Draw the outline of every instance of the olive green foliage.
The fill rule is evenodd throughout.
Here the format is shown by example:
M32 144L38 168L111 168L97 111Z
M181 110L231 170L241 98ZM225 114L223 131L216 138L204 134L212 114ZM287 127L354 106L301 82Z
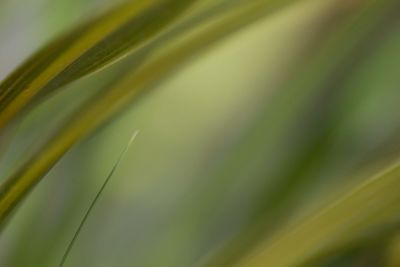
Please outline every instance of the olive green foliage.
M15 1L0 2L0 31L5 41L0 44L0 72L4 77L0 83L0 158L1 162L0 207L0 265L12 267L27 266L57 266L62 258L62 266L235 267L360 266L399 267L400 174L398 137L400 132L400 77L397 72L400 67L400 2L396 0L217 0L123 0L112 3L105 1L32 0L24 6ZM138 130L140 134L115 173L115 158L132 132ZM105 184L100 180L110 172Z

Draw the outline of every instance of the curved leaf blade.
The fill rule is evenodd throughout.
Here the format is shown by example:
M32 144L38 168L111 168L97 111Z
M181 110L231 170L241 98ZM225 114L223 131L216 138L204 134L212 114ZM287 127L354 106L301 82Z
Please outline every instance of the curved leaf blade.
M245 1L228 12L223 16L218 16L212 21L207 20L206 26L196 24L186 39L178 34L168 41L168 47L162 46L159 54L140 68L132 75L128 75L120 79L113 85L106 88L87 103L77 113L70 117L69 121L58 132L51 136L49 140L39 151L36 156L29 160L0 186L0 224L3 224L6 219L16 206L42 178L61 157L78 141L88 135L138 98L142 92L149 89L165 78L193 56L203 51L209 46L227 35L295 0L279 1L258 0L249 2Z
M338 198L339 200L327 205L320 211L306 221L296 220L297 224L291 224L277 232L272 238L264 241L247 257L243 259L234 266L247 266L251 267L262 266L272 266L281 267L298 266L321 254L364 237L378 226L389 225L399 222L400 202L400 195L398 191L400 183L400 164L397 163L352 189Z
M44 96L66 84L70 83L84 76L100 69L124 56L151 38L164 28L184 10L190 6L195 0L188 1L174 0L143 0L128 2L92 21L63 36L38 52L0 84L0 128L2 128L28 105L40 96Z

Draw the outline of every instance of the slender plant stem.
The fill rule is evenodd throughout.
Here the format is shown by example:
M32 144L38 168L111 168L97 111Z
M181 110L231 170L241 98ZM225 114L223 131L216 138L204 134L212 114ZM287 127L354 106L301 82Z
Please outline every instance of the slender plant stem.
M74 245L82 230L84 225L97 202L106 187L117 169L120 163L126 154L131 145L137 136L139 132L140 131L135 131L132 135L128 143L119 156L105 180L97 193L93 199L89 207L85 213L78 227L75 232L73 237L68 245L58 266L63 267Z

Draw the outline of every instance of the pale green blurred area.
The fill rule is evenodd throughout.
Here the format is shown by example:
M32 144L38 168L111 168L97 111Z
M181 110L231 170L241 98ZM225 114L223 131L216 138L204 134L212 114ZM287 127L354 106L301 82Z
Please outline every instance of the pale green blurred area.
M192 266L260 218L266 221L265 232L276 223L288 220L305 205L342 183L347 183L354 172L375 170L374 166L395 158L399 151L400 77L398 73L400 61L400 33L398 27L375 47L340 88L340 94L328 94L337 89L320 88L315 98L302 102L295 120L285 125L278 124L286 105L276 111L267 108L283 98L282 83L297 68L307 67L307 54L316 41L314 29L327 12L328 2L312 1L293 6L254 24L226 39L196 59L105 127L70 151L44 179L15 214L0 239L0 266L56 266L87 207L134 131L139 130L139 134L88 221L65 266L102 266L181 267ZM81 20L107 8L109 1L61 1L31 0L27 1L3 1L0 5L0 34L7 37L0 42L0 74L1 78L45 42ZM74 108L76 97L88 94L106 82L110 73L100 72L69 86L67 90L47 101L24 120L1 165L3 177L55 127L66 111ZM333 257L325 266L379 266L382 252L369 245ZM252 144L255 129L260 129L261 137L264 133L270 146L257 145L258 138ZM274 127L281 127L282 136L267 135ZM333 104L324 100L325 93L336 98ZM369 256L378 258L376 263L363 264ZM271 205L280 210L268 214ZM330 104L328 111L317 107ZM294 98L287 105L301 101ZM279 191L282 199L273 196ZM285 185L285 179L295 181Z

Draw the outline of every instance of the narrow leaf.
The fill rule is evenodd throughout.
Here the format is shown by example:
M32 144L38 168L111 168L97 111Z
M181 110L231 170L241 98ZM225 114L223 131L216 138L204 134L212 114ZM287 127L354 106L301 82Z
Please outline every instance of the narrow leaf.
M60 262L59 267L64 266L67 259L76 241L82 230L84 225L97 202L112 178L120 163L126 154L131 145L136 138L139 132L135 131L132 135L128 143L119 156L108 175L101 186L99 190L93 199L83 217L69 244L68 245L66 250Z
M198 25L184 38L178 34L168 42L169 46L160 47L157 56L140 68L132 75L128 75L111 86L106 88L90 101L79 111L70 118L69 122L50 138L48 142L40 149L36 155L29 160L0 186L0 223L4 222L7 217L15 207L65 153L78 141L89 134L135 100L145 91L156 85L189 59L225 36L260 18L295 0L278 1L258 0L256 1L245 1L222 16L216 18L205 25Z
M83 76L98 70L124 56L148 40L165 27L184 10L190 6L196 0L142 0L138 1L130 1L107 13L79 27L45 47L32 57L0 84L0 129L6 125L25 107L40 96L44 96L66 84L74 81Z
M400 184L400 163L393 166L362 183L338 198L339 200L325 206L325 208L304 222L299 219L278 231L274 236L260 244L253 253L233 266L242 267L259 267L263 266L286 267L298 266L325 252L347 244L372 233L374 229L399 222L400 206L400 195L398 191Z

